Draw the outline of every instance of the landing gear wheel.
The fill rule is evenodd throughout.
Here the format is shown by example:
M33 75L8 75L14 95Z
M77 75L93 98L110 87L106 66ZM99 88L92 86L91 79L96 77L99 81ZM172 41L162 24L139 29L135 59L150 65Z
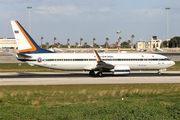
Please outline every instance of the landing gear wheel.
M159 70L158 75L161 75L161 72Z
M94 76L95 74L95 72L94 71L90 71L89 74L89 75Z
M96 74L100 77L102 77L103 76L102 72L99 72Z

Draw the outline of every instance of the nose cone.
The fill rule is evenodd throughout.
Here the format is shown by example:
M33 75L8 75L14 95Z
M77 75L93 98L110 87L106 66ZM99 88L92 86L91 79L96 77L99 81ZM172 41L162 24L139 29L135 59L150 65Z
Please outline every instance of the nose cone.
M174 61L171 61L171 64L172 66L176 64L175 63Z

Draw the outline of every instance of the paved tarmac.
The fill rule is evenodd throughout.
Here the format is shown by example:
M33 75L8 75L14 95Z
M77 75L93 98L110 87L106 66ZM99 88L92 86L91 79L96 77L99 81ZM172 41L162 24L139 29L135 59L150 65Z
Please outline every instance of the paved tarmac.
M93 77L88 75L88 72L40 72L20 73L0 73L0 85L55 85L74 84L125 84L144 83L180 83L180 71L165 71L159 76L157 73L157 71L142 71L144 72L137 71L133 71L128 75L119 75L105 74L104 77L96 77L98 76Z

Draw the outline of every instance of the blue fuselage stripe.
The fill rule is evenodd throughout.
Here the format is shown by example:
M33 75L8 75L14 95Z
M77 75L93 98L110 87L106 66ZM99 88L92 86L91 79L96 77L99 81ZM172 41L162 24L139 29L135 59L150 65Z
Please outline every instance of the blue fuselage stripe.
M113 72L130 72L130 70L116 70Z
M43 61L96 61L96 59L43 59ZM104 59L104 61L139 61L140 59ZM160 59L147 59L149 60L146 59L144 60L142 58L141 61L162 61L165 62L163 61L168 61L170 60ZM36 61L36 59L20 59L18 60L25 61Z

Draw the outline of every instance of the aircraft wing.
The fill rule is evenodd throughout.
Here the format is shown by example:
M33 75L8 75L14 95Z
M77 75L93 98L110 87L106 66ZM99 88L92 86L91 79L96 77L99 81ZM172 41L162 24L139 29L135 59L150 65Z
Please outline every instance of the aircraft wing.
M95 70L98 70L103 72L104 71L108 71L114 68L114 65L106 63L107 62L102 61L99 55L96 50L93 51L95 52L97 59L97 66L96 64Z
M94 71L101 71L101 72L105 71L109 71L114 68L114 65L106 63L107 62L102 61L99 55L96 50L93 51L95 52L97 59L97 64L92 64L85 67L84 68L85 70Z
M115 67L111 64L110 64L103 62L98 62L97 66L96 64L96 69L113 69Z

